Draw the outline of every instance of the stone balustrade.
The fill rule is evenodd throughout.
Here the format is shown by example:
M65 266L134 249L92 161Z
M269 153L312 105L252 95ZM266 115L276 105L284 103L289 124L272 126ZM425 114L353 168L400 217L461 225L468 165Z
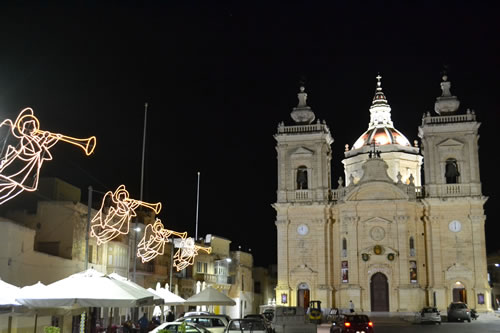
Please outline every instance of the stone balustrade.
M289 126L279 125L278 128L278 134L292 134L315 133L330 133L327 125L326 124L316 123L317 124L297 125L293 126Z
M465 114L454 115L440 116L435 116L425 115L422 120L422 124L424 125L429 124L439 124L450 123L469 122L476 121L476 116L473 112L469 112Z

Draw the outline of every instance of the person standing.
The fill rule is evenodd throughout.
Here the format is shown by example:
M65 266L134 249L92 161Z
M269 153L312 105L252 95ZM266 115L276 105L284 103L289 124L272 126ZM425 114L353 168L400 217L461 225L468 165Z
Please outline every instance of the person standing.
M352 313L356 312L354 311L355 307L354 304L351 299L349 303L350 312Z
M167 322L173 322L175 320L175 316L171 310L168 310L167 318Z
M146 313L144 313L142 317L139 319L138 324L139 322L140 333L144 333L148 332L149 325L149 321L146 315Z

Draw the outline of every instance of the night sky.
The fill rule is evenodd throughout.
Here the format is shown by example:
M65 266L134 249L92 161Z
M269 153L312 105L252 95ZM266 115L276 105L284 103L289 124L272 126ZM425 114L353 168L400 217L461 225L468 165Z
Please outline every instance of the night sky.
M160 216L167 228L195 235L197 172L201 172L200 192L199 235L210 233L231 239L231 249L252 250L256 265L276 264L276 243L275 212L271 205L276 200L277 170L274 134L279 122L292 123L289 112L296 106L299 83L304 80L309 103L318 118L328 122L333 138L332 184L337 188L337 179L344 174L341 162L345 143L351 145L368 127L369 109L376 85L375 75L381 73L383 89L391 106L394 125L412 142L416 139L423 112L434 110L435 98L440 95L441 72L446 65L454 94L461 100L461 110L474 109L480 122L480 155L483 192L489 199L486 205L487 248L489 252L499 249L496 207L500 205L496 190L500 185L497 173L500 58L498 52L498 9L477 4L418 2L418 6L404 7L389 1L340 1L330 7L314 5L310 1L246 6L236 2L190 2L181 6L171 1L139 3L124 1L105 5L83 2L79 6L35 4L0 5L0 116L14 120L21 109L30 105L40 120L42 129L78 137L97 136L97 147L93 156L87 157L76 147L60 142L52 150L55 160L45 163L40 176L56 176L82 189L82 202L86 203L88 185L103 193L125 183L133 198L139 198L144 112L144 102L149 103L147 124L144 190L144 201L164 203ZM98 192L94 197L96 209L100 203Z

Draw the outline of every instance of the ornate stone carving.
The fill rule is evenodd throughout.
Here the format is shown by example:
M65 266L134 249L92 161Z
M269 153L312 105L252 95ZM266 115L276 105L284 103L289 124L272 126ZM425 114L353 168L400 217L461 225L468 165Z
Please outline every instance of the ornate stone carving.
M375 241L380 241L384 239L385 237L385 229L379 226L374 226L376 227L371 228L370 233L371 238Z
M373 264L375 265L370 265L367 272L369 276L379 272L383 273L387 276L389 277L390 276L392 271L390 266L387 264Z

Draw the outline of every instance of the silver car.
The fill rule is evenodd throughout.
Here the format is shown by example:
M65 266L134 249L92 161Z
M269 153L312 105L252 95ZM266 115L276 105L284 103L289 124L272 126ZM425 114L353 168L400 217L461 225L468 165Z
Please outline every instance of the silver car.
M438 309L434 307L425 307L421 310L420 315L420 322L423 323L434 323L441 324L441 315Z

